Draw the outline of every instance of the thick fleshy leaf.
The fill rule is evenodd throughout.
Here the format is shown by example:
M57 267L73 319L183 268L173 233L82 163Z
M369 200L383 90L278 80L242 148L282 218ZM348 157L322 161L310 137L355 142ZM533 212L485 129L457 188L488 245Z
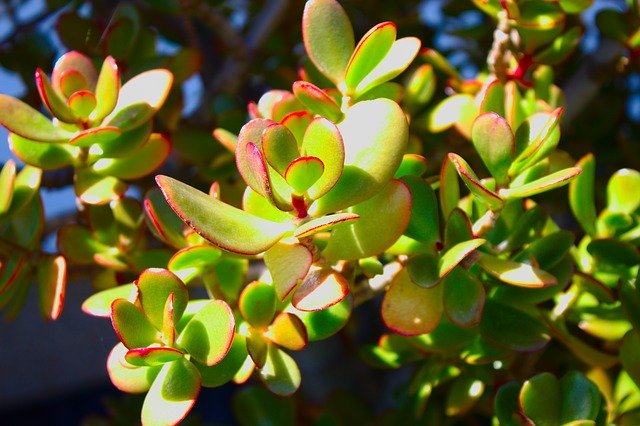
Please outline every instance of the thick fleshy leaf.
M429 64L422 64L416 70L415 68L405 86L406 91L402 100L403 104L408 111L412 114L418 111L431 100L435 92L437 84L437 78L433 66Z
M420 287L412 282L406 269L402 268L394 277L383 299L381 311L383 321L388 328L401 335L413 336L431 332L439 324L443 311L442 295L444 286L439 285L429 288Z
M11 256L8 260L4 260L0 266L0 295L6 295L20 283L20 275L23 273L27 266L25 257L21 256Z
M460 198L460 189L458 180L457 169L452 160L447 156L443 160L440 172L439 199L442 213L444 217L449 217L451 213L458 205Z
M324 165L321 160L316 157L308 156L304 157L299 157L290 164L285 173L285 179L290 186L294 189L295 193L302 194L308 190L313 185L317 182L324 172Z
M306 275L313 261L313 255L306 247L300 244L291 244L279 242L264 253L264 261L271 275L274 284L276 295L280 300L284 300L296 286Z
M77 133L74 137L69 140L69 143L75 146L83 148L87 148L94 144L107 144L113 141L123 133L119 128L110 126L91 128Z
M523 287L537 288L549 286L558 284L556 278L547 272L527 264L500 258L484 253L482 253L478 261L479 265L492 276L506 283Z
M454 416L461 415L469 411L483 395L485 386L483 381L473 376L464 375L454 380L447 397L445 413L449 416Z
M505 87L499 79L488 80L483 87L481 92L478 95L480 99L479 110L481 114L492 112L501 117L505 117Z
M607 206L609 210L616 212L621 212L630 214L640 207L640 196L637 195L640 191L640 172L632 169L621 169L612 175L607 184Z
M582 169L582 173L575 177L569 184L569 202L571 210L573 214L588 235L594 236L596 232L596 210L594 196L595 198L595 159L593 154L587 154L576 163L576 166Z
M365 200L378 192L388 183L400 164L408 141L408 125L404 113L396 103L387 99L375 99L377 100L358 102L346 111L346 118L337 126L343 139L345 152L344 169L336 185L324 196L311 206L310 215L319 216L352 206ZM330 163L321 156L317 155L329 168Z
M197 361L208 366L216 364L224 358L229 350L232 343L235 331L235 320L232 311L228 304L221 300L213 300L209 302L192 317L180 334L176 342L179 346L183 348Z
M105 118L104 122L109 126L120 128L124 132L128 132L144 124L149 121L155 112L155 111L149 104L142 102L138 103L132 104L113 112L109 116Z
M247 186L243 195L242 202L242 210L255 216L268 220L276 222L288 222L292 220L292 216L288 212L280 210L268 199L254 191L251 187Z
M63 97L68 99L77 92L82 92L91 93L91 88L87 79L78 69L67 69L59 74L59 89Z
M8 159L5 163L0 172L0 188L4 188L0 196L0 215L4 214L9 208L13 199L14 185L16 174L16 165L14 159Z
M146 348L140 348L130 349L125 355L125 360L130 364L141 367L158 365L177 360L183 357L184 353L177 349L169 347L148 347Z
M467 215L463 210L457 208L452 211L447 220L444 233L444 244L446 248L451 248L460 243L470 241L474 239L474 234L473 234L471 221Z
M299 101L313 114L320 115L335 123L340 122L344 117L344 115L340 108L333 98L324 91L311 83L304 81L298 81L293 84L292 90Z
M269 326L276 312L276 293L273 286L259 281L254 281L246 286L240 295L238 306L243 317L253 328L261 330Z
M164 364L160 370L145 398L141 413L141 421L143 426L165 426L175 425L182 421L194 405L201 388L201 379L197 369L192 363L184 358Z
M113 57L109 56L104 61L99 75L97 80L95 92L97 101L97 105L89 117L93 122L99 122L105 117L112 112L116 105L118 100L120 89L120 75L118 67Z
M439 256L434 253L423 253L410 257L406 264L406 268L413 283L424 288L429 288L439 284L440 280L439 269Z
M75 183L75 191L77 196L85 203L98 205L105 204L122 197L127 190L127 186L124 182L113 176L105 176L95 173L91 168L84 168L76 171Z
M544 324L540 320L517 308L489 298L486 300L482 317L480 324L480 330L483 336L495 342L505 346L513 350L526 352L538 350L545 346L550 339L548 332Z
M122 343L129 349L146 347L156 343L160 343L160 332L151 323L147 318L142 310L132 303L124 299L117 299L112 303L111 310L111 319L113 327Z
M81 264L89 264L94 263L95 255L101 253L106 253L110 251L110 247L103 244L95 239L92 233L85 227L75 224L67 224L60 228L57 239L59 251L66 257L73 262Z
M66 283L67 281L67 266L64 256L48 256L41 259L38 265L38 278L40 302L41 313L45 319L55 320L59 317L64 305Z
M479 324L481 318L486 296L484 288L481 281L473 274L461 267L455 267L443 280L442 285L444 286L443 295L444 312L453 323L461 327L472 327Z
M321 118L315 118L307 127L302 138L300 151L303 156L312 156L321 160L324 168L322 175L307 191L308 196L313 200L317 199L324 195L334 186L342 174L345 158L345 150L342 137L340 132L336 126L328 120Z
M595 421L599 415L600 407L603 402L602 397L598 388L595 384L581 373L576 371L572 371L565 375L560 381L560 393L562 396L562 407L560 415L560 424L568 424L582 420L588 420Z
M175 323L178 323L186 307L189 298L187 289L183 282L174 274L169 270L157 268L151 268L142 272L136 282L138 289L138 297L145 315L157 330L163 330L165 306L168 298L173 294L173 319Z
M160 365L151 367L141 367L130 364L125 360L125 356L128 350L122 343L118 343L111 351L107 360L107 370L110 378L115 387L124 392L131 393L142 393L148 391L162 367Z
M126 157L140 148L143 144L147 142L151 134L152 124L150 120L135 128L123 133L114 139L98 146L91 146L89 153L89 157L91 162L101 158L119 158Z
M411 194L411 213L409 223L405 232L405 235L425 243L431 243L436 241L440 238L439 231L438 205L435 192L430 185L421 178L414 175L408 175L401 178L401 179L409 189Z
M617 270L629 268L634 266L640 264L640 254L637 249L631 244L611 238L605 239L596 239L590 242L586 247L588 252L594 259L599 266L609 269Z
M567 184L583 171L578 167L571 167L553 173L541 178L517 187L511 187L507 189L501 189L498 194L505 199L516 198L524 198L560 187Z
M94 109L97 103L95 95L93 92L85 90L79 90L70 95L67 101L68 105L76 116L83 120L86 120Z
M124 299L133 303L137 297L137 287L132 283L103 290L91 296L82 303L82 311L87 314L99 317L109 317L112 303L117 299Z
M263 132L268 127L274 124L272 120L258 119L254 119L243 126L238 137L238 141L236 147L236 164L239 172L249 187L261 195L272 200L272 190L266 163L262 154L262 138Z
M515 176L520 172L536 164L541 160L548 156L556 147L560 138L560 133L559 124L563 109L559 108L551 113L537 113L528 117L518 128L515 133L516 147L516 158L509 168L509 176Z
M335 83L341 82L344 78L344 74L355 47L355 42L352 28L345 11L336 0L311 0L306 3L302 19L303 38L306 51L309 57L316 67L327 77Z
M544 426L546 425L550 426L560 424L564 424L559 421L562 399L559 382L553 374L545 372L537 375L526 381L521 388L519 396L519 404L524 415L536 425Z
M436 133L444 131L455 125L459 130L470 129L474 119L477 115L478 110L474 102L474 98L468 94L457 94L448 97L433 108L429 114L427 120L427 126L430 131ZM466 134L463 130L463 134Z
M281 124L287 127L294 136L299 146L301 146L303 139L304 134L308 126L313 119L313 115L306 111L297 111L291 113L287 115L281 120Z
M402 234L408 225L411 212L411 195L407 186L399 180L393 180L375 196L349 209L348 212L358 214L359 219L334 229L323 254L330 261L355 259L378 254L391 246Z
M199 275L206 268L213 265L220 257L222 253L219 249L206 245L197 245L184 248L173 255L167 266L167 268L187 284Z
M428 166L426 158L420 155L416 154L405 154L400 165L398 169L394 175L395 178L401 178L405 176L415 176L419 177L423 176L426 172Z
M316 341L323 340L333 335L345 326L350 317L351 311L353 307L353 297L349 294L343 300L336 304L322 310L309 312L305 312L296 310L293 311L295 315L301 318L306 328L309 341Z
M284 234L292 229L292 225L288 223L279 223L261 219L213 198L202 192L188 185L167 176L157 176L156 180L168 202L181 219L190 226L199 234L216 245L228 251L245 254L255 254L263 252L280 240Z
M267 355L269 347L269 342L262 332L254 329L250 329L250 334L246 338L247 351L251 360L257 368L262 368L265 364L267 360Z
M417 37L405 37L395 41L385 56L359 83L354 91L359 94L364 93L373 87L379 85L396 77L409 66L418 53L422 42Z
M455 167L460 177L473 195L483 202L487 204L492 210L501 209L504 203L504 201L499 195L492 191L482 184L475 173L464 159L458 155L453 153L449 153L448 157Z
M71 138L72 133L54 125L49 119L33 108L20 100L4 94L0 94L0 125L4 126L11 132L19 135L24 138L42 142L56 143L65 142Z
M359 219L360 215L352 213L335 213L337 214L328 215L306 222L295 229L294 234L295 237L301 239L312 235L318 232L323 232L332 229L336 226L341 224L346 223Z
M298 388L301 381L301 377L299 369L296 363L290 356L275 345L270 344L265 365L260 370L260 378L269 390L277 395L284 396L292 395Z
M478 238L467 241L463 241L448 249L441 257L439 263L439 272L440 278L446 277L455 267L472 253L479 247L484 244L486 240Z
M282 312L276 316L267 335L274 343L284 348L291 350L301 350L308 344L308 337L305 325L299 317L294 314L287 312Z
M121 87L116 105L111 113L105 119L106 122L113 120L121 111L135 105L147 104L153 111L157 111L163 104L170 90L173 80L173 76L167 69L154 69L139 74L128 81Z
M43 143L24 138L16 134L10 133L8 138L9 148L15 156L25 163L45 170L53 170L72 165L79 154L80 149L76 147L72 147L66 144Z
M286 126L277 123L273 123L263 130L262 137L262 149L264 157L268 164L276 170L280 175L284 176L288 166L297 158L300 156L298 145L294 136Z
M158 188L152 188L147 192L144 202L145 218L150 229L163 241L169 244L175 248L183 248L186 244L186 240L182 232L184 224L171 208Z
M575 236L571 231L562 230L547 235L534 241L516 255L513 260L521 262L530 261L534 258L538 266L542 269L549 270L559 263L567 254L573 246Z
M145 144L125 158L102 158L92 165L92 169L98 173L109 176L114 176L121 179L136 179L147 175L160 166L166 159L170 151L170 143L164 136L158 133L153 133L149 138Z
M390 50L396 38L396 27L394 23L390 22L383 22L370 29L361 39L355 49L351 57L346 70L345 78L346 88L350 91L354 90L363 79L380 63Z
M576 46L580 43L584 30L580 27L576 26L568 30L558 37L554 39L552 43L545 49L535 55L534 59L534 63L553 65L557 64L568 58Z
M495 178L498 185L506 183L508 176L508 169L515 153L515 141L513 133L508 123L504 118L497 114L492 112L488 112L480 115L474 122L472 130L472 141L476 149L490 173Z
M36 84L40 96L46 108L50 111L52 115L64 122L69 123L76 123L76 117L63 98L58 92L56 92L46 74L38 67L35 74Z
M346 279L339 273L330 268L326 268L312 267L295 291L292 298L292 305L297 309L301 311L315 311L325 309L342 301L347 295L349 291L349 285Z
M66 53L57 60L54 66L51 79L54 88L62 93L62 84L61 79L63 78L64 74L71 70L76 72L83 77L87 84L87 88L93 90L97 81L98 73L92 61L88 57L81 53L76 51L72 51Z
M240 370L248 356L245 337L237 334L233 337L233 341L228 353L222 361L212 366L207 366L199 363L195 363L196 368L199 370L203 387L218 387L232 380L238 371Z

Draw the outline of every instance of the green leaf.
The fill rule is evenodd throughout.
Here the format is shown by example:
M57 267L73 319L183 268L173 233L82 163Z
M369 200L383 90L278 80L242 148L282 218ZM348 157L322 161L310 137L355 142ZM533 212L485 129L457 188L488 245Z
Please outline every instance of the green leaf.
M217 248L206 245L194 245L180 250L172 256L167 266L167 268L187 284L194 279L210 266L212 266L221 256L221 251Z
M545 346L550 339L545 325L538 319L531 316L527 313L515 307L504 304L496 300L488 298L485 303L484 309L480 325L480 330L483 336L497 343L516 351L530 352L538 350Z
M283 301L306 275L313 261L313 255L306 247L300 244L290 244L282 242L278 242L266 251L264 255L264 261L271 275L274 284L276 296Z
M445 228L444 235L444 244L446 248L451 248L460 243L473 240L474 236L472 229L472 225L466 213L462 210L458 208L455 208L448 217Z
M509 426L520 426L522 422L520 420L519 397L519 393L521 388L520 384L514 381L510 381L499 388L496 394L494 405L495 416L498 420L500 425Z
M89 118L95 122L99 122L113 111L118 101L120 89L120 75L118 67L113 57L109 56L104 60L96 85L95 91L97 102L97 106L92 112Z
M596 233L596 210L594 196L595 198L595 157L591 154L587 154L576 163L576 166L582 169L582 173L575 177L569 184L569 202L571 211L587 234L593 237Z
M485 388L484 382L472 376L465 375L456 379L451 386L446 402L446 407L445 411L448 416L455 416L462 415L470 410L482 396Z
M491 112L495 113L498 117L505 117L505 96L506 96L504 84L497 79L493 79L486 83L479 95L481 98L479 109L481 115ZM490 120L488 124L490 125L494 124ZM511 127L509 127L511 134L512 132Z
M0 172L0 188L4 188L0 196L0 215L1 215L8 211L13 198L14 186L16 175L16 165L14 159L8 159Z
M139 74L129 80L121 87L116 105L111 113L105 118L105 122L109 122L123 110L135 105L147 104L153 111L157 111L163 104L168 94L173 82L173 76L167 69L154 69Z
M324 171L324 165L322 161L316 157L310 156L303 157L300 157L289 164L284 176L286 181L294 190L299 195L303 194L320 179Z
M576 26L568 30L558 37L554 39L552 43L546 48L534 56L534 62L541 64L555 65L568 58L571 53L581 41L584 30L580 27ZM566 3L574 0L565 0L564 2Z
M432 287L440 283L439 266L439 261L440 259L438 255L429 253L422 253L417 255L410 257L406 264L406 268L408 272L412 282L421 287L426 288Z
M473 274L461 267L455 267L443 280L442 285L444 286L443 297L444 312L453 323L461 327L466 328L472 327L479 324L481 318L486 296L484 287L479 279Z
M69 144L82 148L88 148L94 144L100 144L98 145L106 144L118 138L123 133L118 127L105 126L103 127L89 128L78 133L72 138L69 140Z
M594 259L599 266L615 270L630 268L640 263L640 254L635 246L612 238L607 239L597 239L590 242L586 247L588 252Z
M56 92L46 74L39 68L35 72L36 85L40 96L45 106L50 112L55 117L66 123L76 123L76 117L73 111L69 107L66 102L58 92Z
M437 82L436 75L432 65L428 64L422 64L412 73L406 85L406 91L402 100L403 104L408 111L413 114L418 111L430 101L435 93Z
M622 12L614 9L605 8L599 11L596 16L596 24L600 31L607 37L615 40L626 45L630 30Z
M289 312L282 312L276 316L266 336L273 342L279 346L291 350L302 350L308 343L308 335L304 324L298 316Z
M622 365L633 381L639 386L640 380L640 363L637 361L640 360L640 337L637 330L630 330L624 336L620 353L620 357Z
M39 112L20 100L4 94L0 94L0 125L4 126L11 132L21 136L27 139L43 142L55 143L66 142L71 138L72 133L54 125L50 120Z
M82 311L87 314L99 317L109 317L111 312L111 304L117 299L124 299L133 303L137 297L137 287L132 283L130 283L107 289L94 294L84 301L82 305Z
M254 191L251 187L247 186L243 195L242 202L242 210L255 216L268 220L276 222L288 222L292 220L293 216L288 212L280 210L268 199Z
M198 369L202 380L203 387L218 387L232 380L244 363L248 356L245 336L236 334L234 338L228 353L222 361L212 366L207 366L199 363L195 363L196 368Z
M638 194L640 191L640 172L632 169L621 169L612 175L607 184L607 206L609 210L616 212L621 212L630 214L640 207L640 198Z
M533 181L517 187L512 187L499 190L499 195L506 199L521 198L525 198L560 187L567 184L582 172L581 167L571 167L553 173Z
M314 216L319 216L352 206L365 200L380 191L390 180L400 164L408 141L408 125L404 113L396 103L387 99L375 99L377 100L358 102L346 111L346 117L338 126L345 147L344 168L339 180L329 192L312 205L309 212ZM321 156L317 155L328 167L329 163Z
M404 154L400 165L398 169L394 175L395 178L401 178L407 176L415 176L420 177L426 173L428 167L426 158L420 155L416 154Z
M540 269L549 270L560 262L573 246L574 236L572 232L563 230L555 232L535 240L513 258L513 260L521 262L531 261L533 257Z
M59 317L64 305L66 284L67 282L67 265L64 257L59 255L57 256L50 255L42 258L39 262L37 271L38 275L38 288L39 292L41 313L45 319L55 320Z
M127 189L127 185L116 177L110 176L104 176L97 174L90 168L83 168L76 171L75 186L75 192L82 202L89 204L101 205L117 199L123 196Z
M70 260L76 263L83 264L92 264L97 254L110 252L110 247L96 240L91 232L85 227L75 224L66 224L58 231L58 247L61 253Z
M111 316L112 324L119 338L125 346L129 349L146 347L160 342L160 333L147 318L142 310L132 303L124 299L116 299L111 306Z
M417 37L405 37L395 41L383 59L360 81L355 90L355 94L361 94L366 92L372 88L392 79L397 76L409 66L420 50L421 42Z
M435 329L440 322L443 311L442 297L443 286L439 285L429 288L420 287L412 282L406 269L402 268L394 277L383 299L381 311L383 321L388 328L401 335L412 336L428 333Z
M325 309L342 301L347 295L349 291L349 285L346 279L339 273L330 268L312 267L299 285L295 290L292 299L292 305L297 309L301 311L315 311Z
M561 399L560 386L556 377L550 373L541 373L526 381L521 388L519 398L523 413L530 420L536 425L545 426L553 426L561 423L559 420L562 400Z
M95 95L92 92L84 90L80 90L71 94L68 99L67 102L69 106L72 110L76 116L83 120L86 120L94 109L97 103Z
M568 424L571 422L582 420L596 420L602 403L602 397L596 385L581 373L576 371L572 371L564 376L560 381L560 393L562 396L562 407L560 417L560 424Z
M333 335L345 326L350 317L353 305L353 297L349 294L343 300L338 303L321 310L308 312L293 310L296 308L291 308L294 314L301 318L306 328L309 341L316 341L323 340Z
M355 49L350 59L346 69L345 82L348 93L352 92L358 85L384 58L391 48L396 38L396 27L394 23L390 22L383 22L370 29L361 39Z
M343 81L346 68L354 50L355 44L353 32L349 19L344 10L336 0L311 0L306 3L304 10L302 21L303 38L306 51L310 59L321 72L336 84Z
M168 347L148 347L146 348L140 348L130 349L125 355L125 360L129 363L136 366L152 366L174 361L183 357L184 353L176 349Z
M322 175L307 191L308 196L312 200L318 199L332 189L342 174L345 158L345 150L342 137L337 127L329 121L319 117L314 118L308 125L301 141L300 153L304 156L312 156L321 160L324 167Z
M132 104L113 112L109 116L105 118L104 122L106 125L119 128L123 132L128 132L144 124L151 119L155 111L149 104L142 102L138 103Z
M296 81L293 85L292 89L296 97L311 113L323 116L335 123L340 122L344 117L344 115L336 101L324 91L311 83L304 81Z
M448 218L453 210L457 208L460 198L460 190L459 186L456 166L450 158L447 155L443 160L440 172L439 199L442 213L443 216Z
M465 160L457 154L449 153L448 157L455 167L460 177L473 195L480 201L488 205L491 210L498 210L503 207L504 201L500 196L483 185Z
M262 149L265 159L280 175L284 176L288 166L297 158L300 156L297 143L293 134L289 131L287 127L277 123L273 123L264 129L262 133Z
M540 269L527 264L497 257L484 253L482 253L477 263L487 272L498 279L509 284L525 287L536 288L545 287L558 284L556 278L550 274Z
M107 370L110 378L115 387L124 392L131 393L142 393L148 391L161 369L161 365L150 367L141 367L130 364L126 361L125 356L128 350L122 343L118 343L111 351L107 360Z
M91 162L101 158L121 158L129 155L147 142L151 134L152 126L151 120L150 120L133 129L123 133L116 138L98 146L92 146L89 152L89 157Z
M103 158L99 160L92 165L92 169L96 172L108 176L113 176L118 178L127 180L140 178L149 174L160 166L165 161L169 154L170 150L170 143L165 137L158 133L152 133L146 143L125 158Z
M427 128L434 133L438 133L448 129L454 125L466 135L467 126L470 131L473 120L478 116L478 109L474 102L474 98L468 94L457 94L446 98L434 107L430 112L427 119Z
M243 318L253 327L257 329L264 329L270 325L276 312L276 293L273 286L259 281L253 281L245 287L240 295L238 306Z
M146 396L142 407L141 416L142 426L154 426L175 425L182 421L194 405L201 388L201 379L197 369L193 364L184 358L164 364L154 381Z
M439 261L439 274L440 278L444 278L461 262L478 248L487 241L483 239L478 238L467 241L463 241L448 249L441 257Z
M307 237L319 232L324 232L332 229L336 226L341 224L346 223L359 219L359 215L352 213L337 213L335 214L327 215L304 223L296 228L294 232L294 236L299 239Z
M164 316L166 303L168 298L173 294L173 314L174 322L178 323L186 307L189 298L187 288L181 280L169 270L158 268L151 268L142 272L136 282L138 289L138 296L140 303L145 315L157 330L163 330Z
M329 261L346 260L366 257L380 253L392 245L405 230L409 222L411 211L411 195L407 186L399 180L393 180L381 191L373 197L349 209L348 212L359 215L360 219L334 229L323 254Z
M270 344L265 365L260 370L260 378L268 389L277 395L284 396L292 395L299 387L301 380L300 372L297 365L293 359L283 351L279 349L276 345Z
M182 232L184 224L171 208L158 188L152 188L146 194L144 201L145 218L148 226L154 234L166 243L176 248L181 248L187 245L186 240Z
M582 12L588 8L592 5L594 0L559 0L559 4L564 11L569 14L577 14Z
M262 219L219 201L198 190L172 178L160 175L155 178L168 202L181 219L202 236L224 250L244 254L257 254L265 251L276 243L288 232L292 230L292 225L288 223L278 223Z
M70 72L79 74L85 82L87 89L93 90L95 86L98 74L93 62L85 55L76 51L72 51L66 53L57 60L54 66L51 79L54 88L61 93L63 92L62 87L63 83L61 81L65 75L69 74Z
M52 170L71 165L75 162L75 158L79 155L80 149L76 147L72 147L66 144L56 144L39 142L24 138L16 134L10 133L8 139L9 147L14 155L22 161L30 165L46 170Z
M520 125L516 131L515 137L516 143L516 158L509 168L509 175L514 176L518 174L522 171L536 164L541 160L547 157L554 150L558 143L560 138L560 133L559 124L563 109L559 107L551 113L537 113L530 116Z
M515 141L513 133L508 123L504 118L493 112L488 112L480 115L474 122L472 130L472 141L481 158L498 185L504 185L508 180L508 170L515 153Z
M425 243L432 243L440 239L439 230L438 204L435 192L429 184L419 177L414 175L408 175L401 178L402 182L408 187L411 194L411 214L405 235Z
M225 302L221 300L212 300L199 310L189 321L176 340L177 345L185 349L194 359L203 364L210 366L218 363L223 360L230 348L232 343L235 331L235 319L229 305Z

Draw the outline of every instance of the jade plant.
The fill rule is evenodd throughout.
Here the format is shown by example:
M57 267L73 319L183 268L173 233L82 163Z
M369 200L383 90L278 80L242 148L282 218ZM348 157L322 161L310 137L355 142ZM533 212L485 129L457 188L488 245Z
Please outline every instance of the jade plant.
M193 124L182 123L162 107L169 98L174 74L163 67L134 74L121 87L119 66L112 55L103 60L73 50L56 61L51 77L38 68L35 85L49 117L18 99L0 94L0 123L10 131L8 146L25 167L8 160L0 174L0 260L0 307L15 316L33 280L38 283L43 315L54 320L62 311L67 270L80 265L97 265L92 281L96 291L81 307L87 314L110 319L119 341L108 356L107 369L112 383L123 392L145 394L139 417L144 425L178 424L190 413L202 388L260 382L263 388L245 384L234 403L241 424L339 423L345 421L381 424L450 424L475 420L502 424L634 424L640 421L640 172L629 167L610 172L604 188L592 153L575 160L562 144L566 97L556 82L555 67L574 56L584 31L577 17L592 4L586 0L473 1L496 27L484 70L467 78L442 54L411 36L400 37L394 22L379 22L358 39L344 8L337 0L308 0L302 15L303 57L296 82L269 90L248 104L243 125L211 128L217 148L203 147L192 136ZM296 351L312 351L315 342L339 335L352 340L359 310L373 309L381 320L376 339L357 344L357 358L375 370L410 366L410 380L394 392L396 404L387 411L344 409L344 401L330 400L321 414L290 398L306 385ZM39 194L43 172L63 168L73 171L78 221L61 225L57 233L58 253L45 253L39 245L44 233L43 207ZM137 63L133 50L144 48L139 15L131 5L118 8L106 51L126 63ZM618 13L602 12L597 24L623 42L632 60L637 50L636 30L614 31ZM169 155L174 139L178 161L202 166L197 183L161 167ZM124 29L135 28L141 39L120 50ZM560 197L573 215L561 217L548 205ZM60 20L90 26L90 20L66 13ZM193 71L191 62L176 68L181 80ZM142 196L127 191L129 182L141 189ZM67 29L63 39L75 40Z

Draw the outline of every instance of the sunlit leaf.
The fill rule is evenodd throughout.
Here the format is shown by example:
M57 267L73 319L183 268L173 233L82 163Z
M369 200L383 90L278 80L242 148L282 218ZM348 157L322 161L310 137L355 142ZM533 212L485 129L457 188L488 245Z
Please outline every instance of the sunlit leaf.
M472 130L472 141L481 158L498 185L506 183L508 176L507 174L509 166L515 153L515 141L513 133L507 121L502 117L495 113L489 112L480 115L474 122Z
M176 323L179 321L187 305L188 299L188 292L186 287L178 277L169 270L158 268L151 268L142 272L136 282L138 288L139 300L145 315L157 330L162 330L164 321L165 307L168 298L173 294L173 318Z
M497 257L484 253L482 253L477 263L486 271L493 276L504 282L514 285L525 287L539 288L557 284L556 278L542 270L527 264Z
M500 196L483 185L480 181L475 173L464 159L456 154L449 152L448 157L455 167L460 177L473 195L486 204L492 209L499 209L503 206L504 202Z
M42 70L38 68L35 74L36 84L39 93L44 105L51 113L55 117L67 123L74 123L76 119L75 115L61 95L54 89L48 77Z
M345 81L347 89L351 91L356 88L361 81L382 61L391 48L396 38L396 26L391 22L383 22L370 29L360 40L353 53L346 68Z
M290 244L282 242L278 242L266 251L264 255L265 264L269 270L274 284L276 295L280 300L284 300L297 285L306 275L313 261L313 255L306 247L300 244Z
M324 91L311 83L303 81L296 81L293 85L292 89L296 97L311 113L320 115L335 123L340 121L345 117L339 105Z
M578 167L571 167L553 173L541 178L517 187L511 187L507 189L501 189L499 192L500 196L507 198L522 198L529 197L533 195L551 190L567 184L583 171Z
M64 142L68 140L72 137L72 133L54 125L51 121L39 112L23 102L8 95L0 94L0 125L4 126L11 132L21 136L24 138L42 142L57 143Z
M55 320L59 317L64 305L66 284L67 282L67 266L64 256L48 256L41 259L38 268L38 278L40 302L41 313L45 319Z
M159 331L151 323L140 308L127 300L123 299L116 299L111 306L111 316L112 324L119 338L125 346L129 349L146 347L152 344L160 342Z
M286 396L293 394L299 387L301 380L300 372L298 367L294 360L287 354L276 346L270 343L266 363L260 370L260 378L269 390L277 395Z
M115 387L124 392L133 393L142 393L148 391L162 367L161 365L150 367L141 367L130 364L125 360L125 356L128 350L122 343L118 343L111 351L107 360L107 370L110 378Z
M297 309L303 311L315 311L325 309L342 301L347 295L349 291L349 286L347 280L339 273L330 268L324 268L312 267L295 291L292 298L292 305Z
M240 296L238 306L243 318L253 327L257 329L264 329L270 325L276 311L276 293L273 286L258 281L254 281L246 286L243 290Z
M640 172L632 169L621 169L612 175L607 185L607 205L609 210L618 212L631 213L640 207L640 197L638 194L640 191Z
M104 175L117 177L121 179L136 179L149 174L160 166L166 159L170 151L170 143L165 137L158 133L153 133L149 138L146 143L127 157L114 159L110 158L102 158L92 165L92 169L96 172Z
M120 75L118 67L113 57L109 56L104 60L99 76L97 80L95 93L97 101L97 106L92 112L89 118L94 121L99 122L105 117L112 112L116 105L119 96L120 88Z

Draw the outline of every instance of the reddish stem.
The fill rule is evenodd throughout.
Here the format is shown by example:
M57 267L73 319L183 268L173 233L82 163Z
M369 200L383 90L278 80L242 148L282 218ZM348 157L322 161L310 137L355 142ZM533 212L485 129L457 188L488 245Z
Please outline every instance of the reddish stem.
M307 206L304 197L293 195L292 196L292 205L297 215L298 220L299 219L303 219L307 217L308 215Z

